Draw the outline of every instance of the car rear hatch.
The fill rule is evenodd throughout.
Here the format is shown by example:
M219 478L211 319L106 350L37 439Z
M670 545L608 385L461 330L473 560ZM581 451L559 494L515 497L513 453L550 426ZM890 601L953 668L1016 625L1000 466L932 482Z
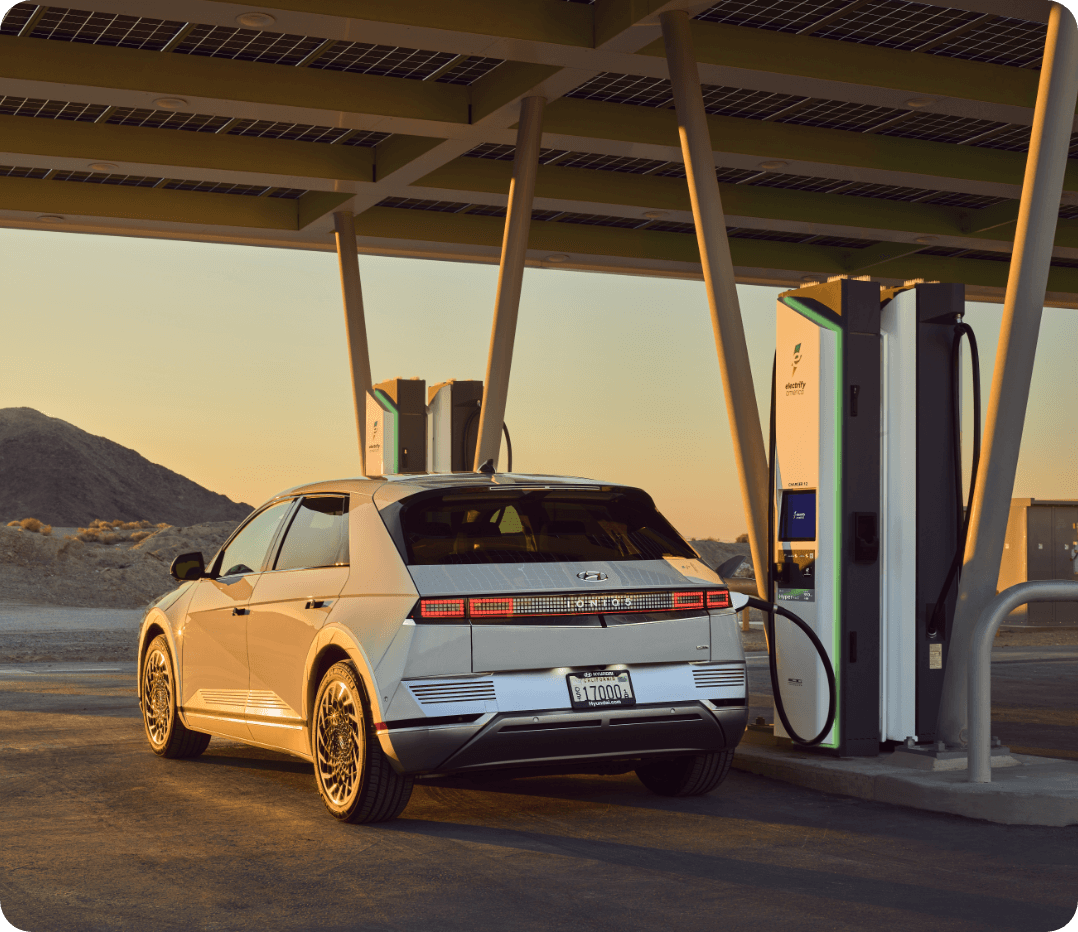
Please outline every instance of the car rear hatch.
M383 511L421 597L412 616L417 624L467 624L471 630L473 672L709 660L710 647L709 607L727 607L729 596L720 579L704 565L639 490L608 486L589 489L530 488L458 489L422 493Z

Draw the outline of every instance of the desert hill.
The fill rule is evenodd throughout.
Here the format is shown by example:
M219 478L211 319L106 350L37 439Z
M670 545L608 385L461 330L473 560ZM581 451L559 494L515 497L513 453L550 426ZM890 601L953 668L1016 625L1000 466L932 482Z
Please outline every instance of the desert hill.
M29 407L0 409L0 522L32 517L52 525L65 527L84 526L95 519L163 522L179 526L228 521L236 523L252 511L251 506L229 500L111 440L91 434L61 419L50 417Z

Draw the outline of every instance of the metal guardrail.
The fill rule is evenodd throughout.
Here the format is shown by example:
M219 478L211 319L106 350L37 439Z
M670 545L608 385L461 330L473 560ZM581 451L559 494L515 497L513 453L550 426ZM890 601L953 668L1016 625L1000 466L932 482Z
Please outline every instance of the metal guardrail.
M969 734L968 739L968 781L972 783L991 783L991 651L996 632L1004 620L1015 608L1030 602L1078 601L1078 582L1065 580L1044 580L1021 583L1005 590L994 598L984 609L974 629L970 643L968 693Z

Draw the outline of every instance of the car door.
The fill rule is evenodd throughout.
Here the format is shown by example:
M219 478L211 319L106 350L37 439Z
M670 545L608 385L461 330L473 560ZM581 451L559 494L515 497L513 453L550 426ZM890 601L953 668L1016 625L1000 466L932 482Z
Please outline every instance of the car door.
M348 576L348 497L340 495L305 496L290 517L272 560L255 584L247 620L247 641L251 677L245 715L253 741L305 755L310 753L303 708L305 662L312 643L334 607Z
M271 544L277 536L283 520L295 503L290 500L271 505L255 514L230 540L211 566L208 578L197 581L182 631L182 703L186 720L190 728L246 739L250 737L244 716L249 686L247 635L247 617L248 605Z

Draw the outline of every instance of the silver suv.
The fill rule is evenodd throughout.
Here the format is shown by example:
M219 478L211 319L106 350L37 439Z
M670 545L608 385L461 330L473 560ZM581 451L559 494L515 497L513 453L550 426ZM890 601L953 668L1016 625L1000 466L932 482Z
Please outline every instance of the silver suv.
M706 794L722 782L747 720L745 661L728 590L639 490L582 479L519 475L451 474L326 482L285 491L252 514L207 566L197 552L176 558L172 574L185 582L150 608L140 629L138 691L148 740L154 753L171 758L198 756L214 735L293 754L313 763L318 791L332 815L347 822L378 822L400 815L417 776L488 771L617 774L633 770L652 792L674 796Z

